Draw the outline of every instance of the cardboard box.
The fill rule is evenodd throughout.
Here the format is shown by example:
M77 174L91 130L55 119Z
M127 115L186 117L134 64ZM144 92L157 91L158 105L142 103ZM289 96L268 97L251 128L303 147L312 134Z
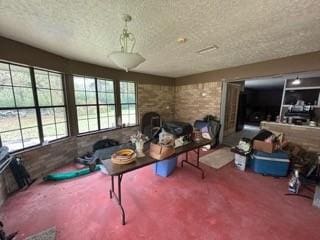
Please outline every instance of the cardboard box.
M268 143L264 141L258 140L254 140L253 145L253 149L259 151L265 152L267 153L271 153L273 152L275 147L273 143Z

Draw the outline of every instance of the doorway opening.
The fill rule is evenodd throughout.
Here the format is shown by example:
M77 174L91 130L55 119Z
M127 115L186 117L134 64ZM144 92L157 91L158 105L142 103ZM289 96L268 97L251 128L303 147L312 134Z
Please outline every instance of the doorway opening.
M253 138L259 131L261 121L275 121L280 114L284 85L285 81L282 77L276 78L271 76L270 78L256 79L251 79L234 82L228 82L226 85L226 92L225 113L223 135L223 142L225 145L236 146L241 138Z

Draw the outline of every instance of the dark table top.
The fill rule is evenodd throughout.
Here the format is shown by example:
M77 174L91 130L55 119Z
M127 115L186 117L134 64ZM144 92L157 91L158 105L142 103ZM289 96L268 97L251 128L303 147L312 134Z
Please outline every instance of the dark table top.
M151 158L146 152L146 156L139 158L138 158L133 162L129 164L121 165L117 164L113 164L110 159L104 160L102 161L107 170L109 174L109 175L114 176L120 175L143 167L154 163L162 160L158 160ZM183 146L179 147L175 149L175 154L171 156L170 157L170 158L192 150L207 145L211 143L211 140L205 139L203 139L198 142L191 142Z

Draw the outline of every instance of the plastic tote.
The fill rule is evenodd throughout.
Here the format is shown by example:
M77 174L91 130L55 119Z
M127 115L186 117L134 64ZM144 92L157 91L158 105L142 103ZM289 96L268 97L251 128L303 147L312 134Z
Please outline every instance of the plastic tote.
M289 164L289 158L287 153L283 151L276 151L272 153L267 153L259 151L255 151L251 156L250 165L251 169L255 172L260 173L265 175L278 176L287 176L288 172Z
M168 177L173 172L176 167L177 163L177 157L174 157L170 158L156 162L153 166L154 172L156 174L163 177Z

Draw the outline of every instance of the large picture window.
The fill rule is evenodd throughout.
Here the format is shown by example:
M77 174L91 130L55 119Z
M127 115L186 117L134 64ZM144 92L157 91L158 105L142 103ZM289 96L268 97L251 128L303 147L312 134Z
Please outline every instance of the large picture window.
M29 67L23 67L4 63L0 63L0 132L2 144L9 147L10 151L13 151L36 145L40 143L36 111L32 86L30 71Z
M34 70L33 68L0 62L0 133L2 145L9 147L10 152L23 149L40 144L44 141L50 141L59 138L64 137L68 135L62 78L61 74L46 71ZM54 125L55 129L48 130L47 127L51 125L46 121L50 116L54 116L54 121L50 124ZM43 118L40 117L40 111ZM53 113L49 113L51 109Z
M78 76L74 76L75 103L76 103L78 122L78 127L79 133L83 133L93 131L104 129L113 128L116 126L114 86L113 80L100 79L87 77Z
M126 81L120 81L120 91L121 111L121 115L122 123L126 126L133 126L137 124L136 115L136 86L134 82Z

